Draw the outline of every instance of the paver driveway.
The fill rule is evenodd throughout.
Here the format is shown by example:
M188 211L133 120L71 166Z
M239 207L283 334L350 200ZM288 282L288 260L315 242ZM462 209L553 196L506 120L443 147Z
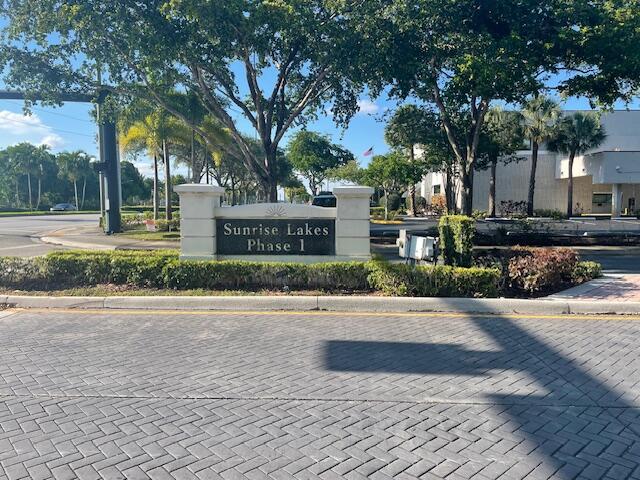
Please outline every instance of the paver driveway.
M62 312L0 312L0 474L5 478L224 478L272 479L503 478L640 478L640 357L637 352L640 321L631 319L602 320L406 315L200 313Z

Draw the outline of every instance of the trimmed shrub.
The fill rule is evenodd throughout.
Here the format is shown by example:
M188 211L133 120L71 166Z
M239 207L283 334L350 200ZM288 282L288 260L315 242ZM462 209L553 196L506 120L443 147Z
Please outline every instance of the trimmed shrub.
M509 260L507 268L508 283L510 288L517 292L536 293L557 290L560 286L573 283L574 272L578 263L578 255L574 250L561 248L537 248L515 247Z
M45 289L84 287L101 284L129 285L158 288L220 290L244 289L248 290L267 289L315 290L352 292L379 291L388 295L413 296L453 296L494 297L499 293L500 273L498 269L484 268L467 268L396 265L383 262L340 262L313 264L293 263L270 263L239 261L179 261L176 252L169 251L147 252L136 251L86 252L56 252L40 258L0 258L0 288Z
M581 261L576 264L574 269L572 273L572 280L574 284L579 284L587 282L602 276L602 267L600 263L589 261Z
M470 267L472 264L472 258L473 240L475 233L475 219L461 215L443 215L439 222L439 231L440 247L445 265L464 267Z
M414 267L404 264L392 264L380 262L370 262L369 283L374 290L378 290L387 295L400 296L427 297L495 297L499 294L500 270L491 268L461 268L446 266L422 266Z
M236 261L221 261L217 262L201 261L171 261L165 265L163 274L166 287L182 290L187 289L280 289L285 287L298 290L315 289L332 291L343 290L364 291L370 289L367 280L368 271L365 262L341 262L317 264L287 263L271 263Z
M42 262L43 278L48 285L68 286L73 287L111 283L118 284L128 284L143 287L164 287L163 272L164 265L169 261L178 257L177 252L167 251L131 251L97 252L77 251L79 252L55 252L44 257Z
M0 257L0 285L8 288L25 289L34 288L43 283L44 278L42 268L44 258Z

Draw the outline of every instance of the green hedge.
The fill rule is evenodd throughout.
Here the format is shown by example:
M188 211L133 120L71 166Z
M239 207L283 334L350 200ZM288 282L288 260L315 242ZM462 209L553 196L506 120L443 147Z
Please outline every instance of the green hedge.
M355 292L374 291L389 295L414 296L454 296L487 297L497 296L500 277L500 270L489 268L419 267L415 268L405 265L393 265L382 262L339 262L315 264L291 263L270 263L239 261L180 261L175 251L142 252L136 251L84 252L56 252L43 257L29 259L0 257L0 287L26 289L55 289L85 287L102 284L133 285L140 287L169 288L173 289L238 290L279 289L286 287L292 290L319 290L331 292Z
M475 268L465 268L446 266L422 266L414 267L404 264L392 264L380 262L372 262L373 266L370 271L369 282L372 288L388 295L401 296L434 297L498 297L501 273L499 269L474 267Z
M439 222L439 231L440 247L445 265L464 267L471 267L473 258L472 252L473 246L473 240L475 233L475 221L473 218L461 215L443 215Z

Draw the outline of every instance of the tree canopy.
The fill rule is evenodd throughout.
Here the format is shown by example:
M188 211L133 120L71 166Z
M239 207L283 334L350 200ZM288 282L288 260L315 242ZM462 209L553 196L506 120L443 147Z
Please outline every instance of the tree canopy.
M316 195L321 184L327 177L327 172L354 160L353 154L339 145L332 143L326 136L310 131L302 130L295 135L290 141L287 148L287 155L295 171L301 175L309 184L312 194Z
M190 125L193 121L171 102L170 94L176 87L195 94L209 113L227 129L240 150L247 167L255 173L274 201L277 172L275 168L278 147L287 131L310 118L328 101L337 122L346 122L357 110L357 98L363 87L364 72L356 58L372 52L356 27L361 20L363 2L356 0L277 0L230 0L213 4L205 0L152 0L144 2L91 0L45 1L3 0L0 13L10 21L4 32L0 60L1 65L11 64L5 82L31 93L44 92L48 100L55 101L61 91L93 91L104 88L123 97L142 96L153 100ZM233 117L241 114L259 136L261 151L252 150ZM98 82L97 71L102 72L103 85Z

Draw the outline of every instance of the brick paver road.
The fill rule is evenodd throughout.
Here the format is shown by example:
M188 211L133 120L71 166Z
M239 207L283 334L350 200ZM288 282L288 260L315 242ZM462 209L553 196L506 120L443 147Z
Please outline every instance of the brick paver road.
M640 357L637 352L640 320L474 318L421 315L416 316L328 314L133 314L126 312L32 312L0 313L0 477L5 478L95 479L100 478L345 479L432 478L465 479L575 478L606 479L640 478Z

